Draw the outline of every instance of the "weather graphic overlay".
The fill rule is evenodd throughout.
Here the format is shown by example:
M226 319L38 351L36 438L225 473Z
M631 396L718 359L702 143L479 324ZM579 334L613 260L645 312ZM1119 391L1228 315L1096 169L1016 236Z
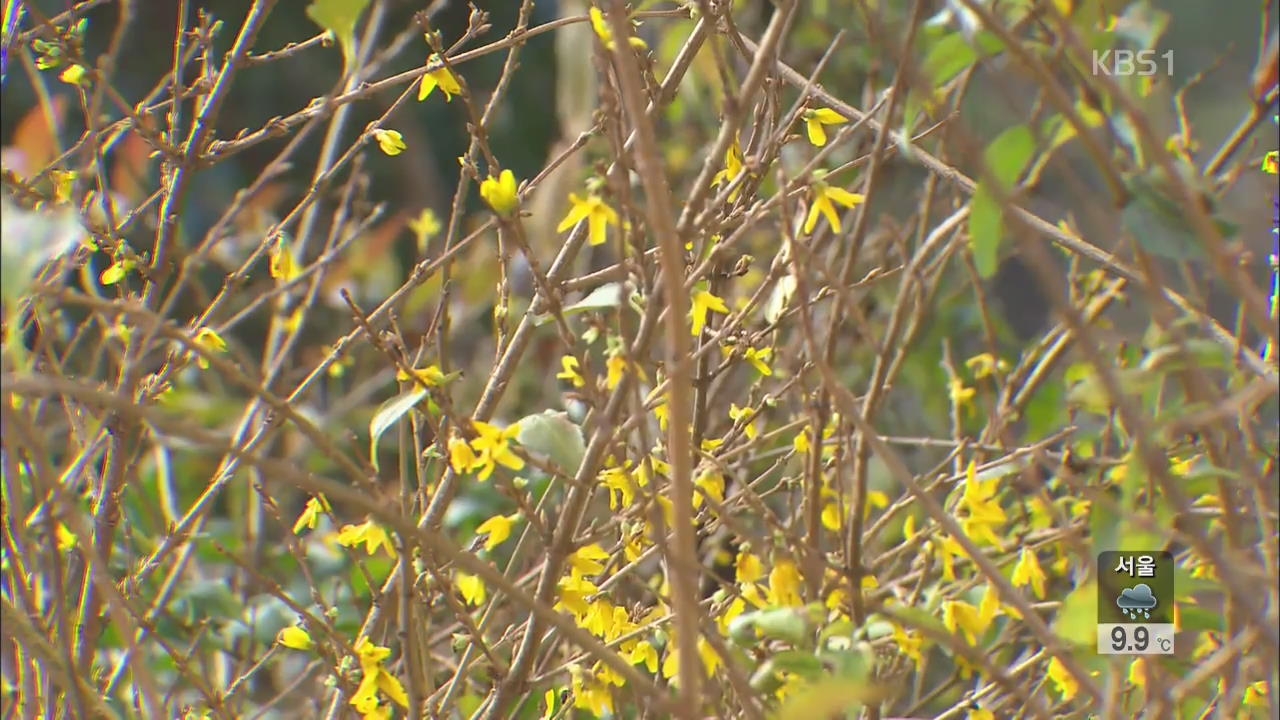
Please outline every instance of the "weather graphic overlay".
M1133 655L1174 654L1174 569L1172 553L1162 551L1103 551L1098 556L1098 623L1097 646L1099 654Z

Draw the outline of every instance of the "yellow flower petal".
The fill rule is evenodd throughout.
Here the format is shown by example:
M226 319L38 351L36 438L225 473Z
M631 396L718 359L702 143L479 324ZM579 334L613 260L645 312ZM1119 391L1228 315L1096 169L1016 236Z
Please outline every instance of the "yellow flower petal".
M481 183L480 192L482 197L500 217L511 217L519 207L519 199L515 177L511 170L502 170L499 177L495 178L491 175Z
M393 130L377 129L372 132L375 139L384 153L389 156L397 156L407 148L400 132Z
M283 628L278 634L276 638L277 643L285 647L301 651L310 651L314 646L313 642L308 633L300 627L294 626Z

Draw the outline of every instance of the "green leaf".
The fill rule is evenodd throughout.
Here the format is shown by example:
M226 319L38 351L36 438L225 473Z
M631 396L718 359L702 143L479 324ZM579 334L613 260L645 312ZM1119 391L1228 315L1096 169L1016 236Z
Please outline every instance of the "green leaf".
M368 4L370 0L315 0L307 9L307 15L320 26L333 33L340 44L344 55L345 68L349 71L354 64L355 40L355 27L360 15Z
M1143 178L1134 176L1127 184L1130 194L1130 201L1121 213L1122 224L1144 250L1164 258L1180 261L1202 258L1204 254L1196 236L1190 227L1190 222L1179 206Z
M85 235L75 212L67 207L30 211L10 203L6 197L0 205L0 213L5 219L0 225L0 296L9 307L28 296L27 289L39 274L42 266L62 255L74 251Z
M518 441L522 447L547 457L553 463L571 476L577 471L585 454L585 443L581 427L570 420L565 412L547 410L542 413L529 415L518 421L519 427Z
M377 448L379 439L387 430L393 426L412 408L428 394L427 390L419 386L415 387L385 402L378 408L370 422L370 456L374 469L378 470L378 457Z
M929 51L923 63L922 71L930 87L940 87L978 60L978 54L961 33L956 32L941 38Z
M1189 603L1179 603L1179 612L1181 630L1197 630L1217 632L1224 632L1224 620L1221 614ZM1183 594L1182 588L1178 587L1179 594Z
M800 645L805 643L809 628L805 611L798 608L779 608L770 610L764 610L754 614L754 626L767 637L784 640L795 645Z
M1031 130L1025 125L1017 125L1002 132L984 151L984 159L989 172L1001 185L1006 192L1012 188L1030 160L1035 149L1035 141Z
M1026 125L1018 125L1004 130L983 152L988 176L983 178L974 194L970 208L969 229L976 266L981 277L990 278L998 268L999 250L1003 233L1003 209L997 199L1000 193L1008 194L1031 159L1035 146L1034 136Z
M1165 188L1167 182L1148 176L1136 175L1125 179L1130 198L1121 215L1122 224L1144 250L1161 257L1178 261L1204 259L1205 253L1183 205L1172 198ZM1238 232L1239 226L1215 216L1210 219L1223 239L1230 239Z
M988 278L994 275L998 267L999 247L1002 238L1003 226L1002 210L994 197L989 191L985 182L980 182L972 198L970 206L969 227L970 241L976 267L981 277Z
M1087 646L1096 644L1097 605L1097 583L1093 579L1076 587L1064 600L1053 628L1057 635L1064 640L1078 646Z
M787 700L779 710L777 716L778 720L808 720L837 717L858 705L877 701L885 695L884 691L879 687L862 682L833 678L808 685Z
M776 282L765 307L765 320L771 324L776 323L782 316L795 293L797 282L794 274L788 273Z
M773 671L784 671L797 674L808 680L816 680L821 677L824 670L823 662L811 653L800 650L788 650L777 653L768 662Z
M622 304L624 289L623 283L618 282L612 282L597 287L582 299L565 307L562 314L566 317L586 312L610 309L618 307ZM549 314L543 314L536 318L535 324L540 326L552 321L553 317Z

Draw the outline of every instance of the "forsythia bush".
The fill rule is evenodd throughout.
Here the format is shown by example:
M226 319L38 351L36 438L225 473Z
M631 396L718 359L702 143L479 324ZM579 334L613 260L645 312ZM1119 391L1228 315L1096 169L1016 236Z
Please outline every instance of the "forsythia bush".
M4 3L3 378L2 704L4 718L1130 718L1275 718L1278 644L1277 301L1274 3L1250 9L1232 51L1189 70L1172 36L1215 8L1153 2L800 0L458 2L30 3ZM1098 642L1102 550L1172 554L1174 643L1164 655L1108 655Z

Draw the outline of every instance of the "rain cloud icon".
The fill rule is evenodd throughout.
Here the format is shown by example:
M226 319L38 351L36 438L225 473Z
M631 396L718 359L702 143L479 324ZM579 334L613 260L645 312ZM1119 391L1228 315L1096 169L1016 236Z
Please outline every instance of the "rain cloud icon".
M1125 615L1136 620L1140 613L1143 618L1150 618L1150 610L1156 607L1157 599L1154 595L1150 586L1144 583L1139 583L1133 587L1123 590L1115 602Z

